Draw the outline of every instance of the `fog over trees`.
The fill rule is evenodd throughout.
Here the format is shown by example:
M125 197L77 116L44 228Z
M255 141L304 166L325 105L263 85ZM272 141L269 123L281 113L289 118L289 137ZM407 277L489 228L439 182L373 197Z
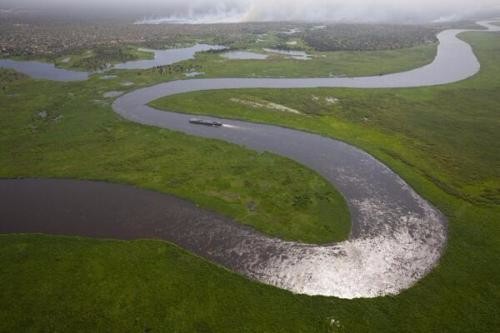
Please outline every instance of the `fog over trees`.
M79 13L115 16L124 15L140 19L162 19L169 22L202 23L255 21L285 21L289 20L312 21L375 22L408 22L412 23L461 20L476 15L500 15L500 2L496 0L358 0L276 0L272 1L256 0L195 0L191 1L175 0L46 0L42 2L38 0L0 0L0 8L2 12L25 10L66 14L70 13L75 15Z

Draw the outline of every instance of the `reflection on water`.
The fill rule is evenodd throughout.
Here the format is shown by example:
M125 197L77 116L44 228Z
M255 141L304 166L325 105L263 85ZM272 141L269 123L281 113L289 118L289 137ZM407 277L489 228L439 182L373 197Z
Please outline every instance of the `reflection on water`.
M265 48L264 51L277 54L284 55L288 58L294 59L297 60L310 60L312 56L303 51L294 51L275 49L271 49Z
M154 59L148 60L131 61L116 65L112 68L119 69L148 69L153 67L170 65L185 60L193 59L196 53L213 50L221 50L226 48L224 46L203 44L198 44L187 48L179 48L163 50L141 49L139 50L154 53Z
M6 68L15 70L36 79L44 79L58 81L82 81L88 79L89 73L85 72L67 70L58 68L53 64L45 63L37 61L19 61L8 59L0 59L0 68Z
M69 70L58 68L53 64L36 61L20 61L8 59L0 59L0 68L6 68L15 70L36 79L44 79L56 81L80 81L87 80L92 73L80 71ZM212 50L223 50L225 46L201 44L197 44L191 47L163 50L140 49L146 51L154 53L154 59L148 60L144 60L132 61L120 64L110 67L110 69L147 69L159 66L163 66L194 58L195 53ZM109 75L102 78L109 78L116 77Z
M222 54L222 57L232 60L264 60L268 58L268 55L253 52L245 51L230 51Z

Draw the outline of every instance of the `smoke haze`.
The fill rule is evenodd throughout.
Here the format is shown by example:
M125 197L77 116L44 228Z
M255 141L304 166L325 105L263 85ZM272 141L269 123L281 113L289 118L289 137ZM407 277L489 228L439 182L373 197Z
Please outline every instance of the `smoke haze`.
M340 0L197 0L190 1L170 0L46 0L42 2L38 0L0 0L0 7L1 11L30 10L51 11L55 13L70 13L74 14L80 12L113 15L127 15L145 23L177 22L182 23L207 23L261 21L326 21L363 22L437 22L450 21L470 18L476 15L500 14L500 1L496 0Z

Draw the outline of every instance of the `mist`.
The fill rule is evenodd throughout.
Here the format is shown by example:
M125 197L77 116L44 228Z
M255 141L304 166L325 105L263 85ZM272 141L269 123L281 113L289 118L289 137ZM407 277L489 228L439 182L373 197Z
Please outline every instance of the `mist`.
M409 22L413 23L454 21L471 18L480 15L485 16L489 14L497 16L500 12L500 4L498 0L350 0L277 0L272 1L256 0L196 0L192 1L168 0L46 0L41 4L39 0L0 0L0 8L3 12L21 10L26 10L50 12L62 14L93 13L111 16L124 15L135 18L139 23L210 23L264 21L370 22Z

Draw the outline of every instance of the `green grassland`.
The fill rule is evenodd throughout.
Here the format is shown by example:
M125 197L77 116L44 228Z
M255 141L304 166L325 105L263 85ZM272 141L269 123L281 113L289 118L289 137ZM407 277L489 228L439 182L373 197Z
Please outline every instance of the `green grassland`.
M431 62L436 55L436 44L428 44L404 49L384 51L370 51L360 52L348 51L326 52L309 52L313 59L308 60L299 60L287 59L282 56L274 55L265 60L231 60L223 58L220 54L204 53L197 55L196 60L197 65L200 66L198 70L205 73L207 77L323 77L344 75L351 76L377 75L403 71L422 66Z
M141 82L146 84L146 80L150 85L155 82L176 79L186 79L185 73L192 71L202 73L198 78L209 77L319 77L344 76L362 76L386 74L408 70L431 63L436 54L436 44L428 44L405 49L385 51L363 51L309 52L314 57L310 60L300 60L288 59L279 55L271 55L267 60L232 60L223 58L220 52L201 52L196 54L195 58L178 63L142 71L127 71L115 70L108 72L123 77L136 75ZM249 49L255 52L261 52L261 49Z
M184 74L187 70L192 69L204 73L203 77L313 77L346 76L361 76L385 74L409 70L430 63L435 56L437 44L430 43L413 47L393 50L317 52L312 50L307 51L313 57L307 61L301 60L287 59L283 56L274 54L265 60L232 60L223 58L220 52L203 52L197 53L194 59L171 65L161 66L169 72L163 80L172 79L172 74L178 74L177 78L185 78ZM154 53L142 51L133 46L113 47L100 47L93 50L83 50L58 56L54 58L46 57L38 60L55 63L57 67L74 70L93 71L106 69L109 64L115 64L129 61L153 58ZM252 44L254 47L248 50L256 52L263 52L260 46ZM165 77L165 71L160 68L149 69L149 72L161 72ZM28 57L15 57L19 60L33 60L38 58ZM117 70L111 72L130 72ZM145 71L136 71L143 74Z
M175 96L154 102L153 105L175 111L222 116L276 124L316 132L346 141L364 149L383 161L407 180L417 191L430 200L448 216L450 224L450 239L447 251L439 268L415 288L395 298L395 303L406 302L408 293L421 292L421 301L414 301L424 308L430 305L424 301L433 292L434 303L426 314L414 322L415 326L411 331L491 331L497 322L493 310L499 306L498 264L500 229L497 224L500 219L500 108L500 67L497 60L500 50L500 36L484 33L467 33L462 37L471 43L482 64L480 75L462 82L444 86L413 89L382 89L368 90L346 89L248 90L193 93ZM280 104L301 111L302 115L249 107L234 102L234 98L258 102L267 101ZM393 323L411 321L399 312L387 316ZM328 103L327 98L338 98L336 103ZM452 316L439 318L438 313ZM199 107L201 99L204 107Z
M341 195L318 175L287 159L242 149L235 145L137 125L122 120L110 109L111 100L102 98L103 93L114 88L117 82L94 78L91 82L68 85L45 82L21 81L8 84L1 97L0 111L2 116L0 144L3 148L0 153L0 177L6 178L25 177L85 178L132 184L177 195L198 202L201 206L222 212L245 224L252 225L269 234L285 238L311 242L328 242L347 238L350 228L348 209Z
M362 147L378 157L395 159L411 167L449 193L474 202L500 204L500 141L498 109L500 102L498 75L500 71L493 57L485 57L481 61L483 69L480 75L460 83L440 87L409 89L374 89L370 90L350 89L257 89L199 92L169 97L153 102L153 106L180 112L215 115L283 125L315 132L348 141ZM489 45L490 35L470 34L480 56L488 51L492 53L500 49L495 41ZM262 104L269 102L281 104L301 112L302 115L252 107L239 103L234 99Z
M353 143L381 159L448 216L450 237L447 251L438 267L415 286L397 296L352 300L298 295L250 281L207 262L168 243L148 240L128 242L34 235L0 235L0 331L276 332L493 332L499 327L500 289L498 285L500 246L500 206L498 201L500 141L498 130L500 97L499 64L500 36L486 33L468 33L465 37L472 45L482 64L481 73L472 79L443 87L382 90L326 89L296 90L253 90L188 94L158 101L153 104L183 112L212 114L278 124L320 133ZM102 93L111 90L127 90L119 84L127 80L138 86L178 77L180 73L165 75L150 71L122 72L114 80L101 80L96 76L89 82L70 84L36 82L7 74L0 96L0 177L55 177L109 180L176 194L248 223L244 218L250 200L262 204L252 224L263 231L292 239L324 240L342 229L342 212L345 207L335 191L315 174L290 161L267 154L258 154L227 144L128 123L113 114L108 100L102 98ZM302 111L303 116L250 108L231 101L232 96L247 100L271 101ZM316 201L304 211L293 205L293 196L299 192L310 194ZM286 224L287 209L309 220ZM322 214L335 215L338 219L327 226L321 225ZM270 194L279 193L278 206L266 207ZM268 227L276 218L282 217L283 227ZM245 180L263 182L249 188ZM322 238L325 226L331 228L329 236ZM203 108L195 103L202 100Z
M5 332L230 332L325 332L328 328L328 316L336 315L323 306L325 300L295 296L275 288L251 282L239 276L196 257L173 245L156 241L134 241L130 242L108 241L34 235L0 236L0 279L2 286L0 293L0 331Z
M435 56L436 50L436 44L429 44L404 49L381 51L366 51L308 52L314 57L309 61L289 59L279 55L271 55L267 60L231 60L223 58L220 53L202 52L197 54L195 59L176 64L162 67L171 69L172 73L183 74L186 69L192 68L199 72L204 73L203 77L318 77L339 76L343 75L352 76L377 75L404 71L430 63ZM153 53L141 51L132 47L125 47L114 49L91 50L75 55L69 55L58 57L55 61L56 66L67 69L86 70L96 70L105 68L107 64L114 64L127 61L152 58ZM256 52L262 52L261 48L252 50ZM152 69L149 71L157 71L160 69Z
M307 60L300 60L288 59L279 55L271 55L267 60L232 60L223 58L220 52L199 52L194 59L160 68L149 69L149 77L153 73L160 75L166 75L170 79L173 74L179 79L185 78L184 73L191 70L203 73L200 77L305 77L356 76L377 75L404 71L428 64L434 59L436 52L436 44L428 44L404 49L381 51L364 51L309 52L313 59ZM249 50L255 52L263 52L257 48Z
M327 52L312 52L313 59L308 61L287 59L283 57L275 55L266 60L231 60L223 58L218 52L200 52L193 59L174 64L146 70L111 70L104 74L117 76L117 80L132 82L137 86L150 85L163 81L186 79L186 74L193 71L202 73L199 77L294 77L317 76L322 77L346 75L351 76L377 75L408 70L430 63L436 54L436 44L429 44L406 49L402 49L387 51L373 51L359 52L349 51ZM63 65L67 68L71 68L82 59L70 57L70 61ZM57 59L58 64L68 57L61 57ZM92 52L82 53L81 57L93 54ZM103 73L95 76L103 76Z

